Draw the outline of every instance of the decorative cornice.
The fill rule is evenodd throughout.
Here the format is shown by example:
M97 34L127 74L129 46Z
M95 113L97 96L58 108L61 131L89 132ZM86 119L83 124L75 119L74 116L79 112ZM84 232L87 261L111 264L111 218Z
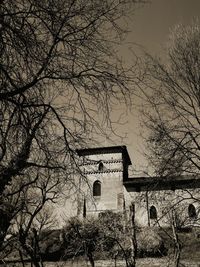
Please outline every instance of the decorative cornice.
M84 174L97 174L110 173L119 172L123 172L123 170L121 169L112 169L114 170L110 170L96 171L95 170L89 171L84 171Z
M81 164L81 166L84 166L97 165L101 162L104 163L121 163L124 161L120 160L99 160L97 161L91 160L91 162L89 161Z

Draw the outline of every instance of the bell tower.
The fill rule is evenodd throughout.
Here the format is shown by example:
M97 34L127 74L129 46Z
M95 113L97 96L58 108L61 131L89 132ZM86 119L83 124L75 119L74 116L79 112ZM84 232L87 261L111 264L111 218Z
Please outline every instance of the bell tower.
M123 181L128 178L128 166L131 165L131 161L127 151L126 146L113 146L111 147L103 147L83 149L77 150L77 154L79 155L81 164L81 168L83 179L85 179L84 184L81 189L82 193L81 200L79 204L78 211L79 215L87 216L94 215L107 210L118 211L122 211L124 206L124 192Z

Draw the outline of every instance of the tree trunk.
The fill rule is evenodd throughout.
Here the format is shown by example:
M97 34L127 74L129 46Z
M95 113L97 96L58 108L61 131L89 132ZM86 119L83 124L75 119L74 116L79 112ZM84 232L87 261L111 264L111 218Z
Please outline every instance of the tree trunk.
M92 252L88 251L87 254L87 256L91 265L91 267L95 267L95 263L93 257Z
M131 213L131 217L132 231L132 239L131 237L132 245L132 259L130 265L131 267L135 267L136 265L137 249L137 244L136 233L135 216L135 204L133 203L131 203L130 209Z
M173 209L172 212L172 230L174 239L175 247L174 262L174 267L178 267L180 262L180 258L181 248L178 237L176 229L176 223L175 219L176 221L175 215Z
M150 222L149 209L149 201L148 196L148 192L147 190L145 194L146 198L146 205L147 213L148 223L149 228L150 226Z

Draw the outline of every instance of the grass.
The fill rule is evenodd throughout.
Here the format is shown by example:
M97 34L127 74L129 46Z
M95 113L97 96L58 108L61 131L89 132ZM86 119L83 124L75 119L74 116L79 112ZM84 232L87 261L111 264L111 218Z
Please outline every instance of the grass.
M169 263L168 258L158 258L160 259L154 258L147 258L143 259L139 259L138 258L136 267L168 267L173 266ZM50 262L46 262L44 266L47 267L90 267L90 266L87 262L83 261L79 261L79 262L76 261L72 263L73 262L70 261L66 262L53 262L55 263ZM116 267L114 266L121 267L125 267L125 262L123 261L117 261L116 266L114 262L115 261L104 260L100 260L102 261L96 261L95 263L95 267ZM200 266L198 263L189 261L184 261L184 267L198 267ZM5 265L8 267L22 267L22 265ZM26 265L26 267L30 267L30 263L29 265Z

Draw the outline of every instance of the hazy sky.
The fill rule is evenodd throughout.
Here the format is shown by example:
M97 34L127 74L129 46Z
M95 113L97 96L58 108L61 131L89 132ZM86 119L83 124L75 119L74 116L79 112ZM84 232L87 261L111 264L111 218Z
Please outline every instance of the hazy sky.
M200 0L152 0L151 3L144 5L144 7L136 10L131 23L132 23L131 27L132 31L127 38L128 40L137 42L142 45L151 52L159 52L163 45L167 41L167 37L170 31L170 29L174 27L174 25L178 23L189 24L193 18L200 16Z
M131 31L126 38L126 43L122 49L122 54L127 61L131 59L130 52L131 49L137 51L136 47L132 44L133 42L139 44L149 52L155 55L158 54L162 54L171 29L178 23L186 24L190 24L193 18L200 18L200 0L152 0L151 3L145 5L135 11L135 15L129 20L128 24ZM138 117L138 114L133 107L132 113L127 118L128 122L126 126L121 127L121 131L127 133L126 143L132 162L139 169L143 169L146 163L143 156L144 143L140 135L141 128Z

